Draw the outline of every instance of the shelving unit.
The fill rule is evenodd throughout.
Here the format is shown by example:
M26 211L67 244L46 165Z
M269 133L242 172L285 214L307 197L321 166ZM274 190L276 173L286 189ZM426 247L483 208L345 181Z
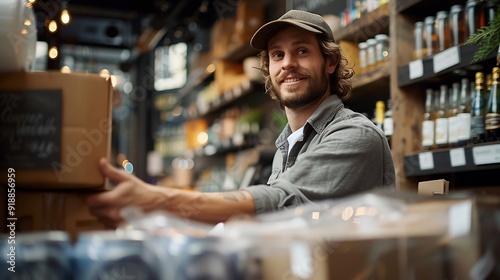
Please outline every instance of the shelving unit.
M352 93L348 100L345 101L346 106L356 111L371 114L378 100L387 101L390 97L390 81L391 61L388 62L363 73L356 73L352 80ZM334 36L338 42L343 41L347 41L356 44L373 37L378 34L389 34L390 23L389 4L385 4L362 17L353 21L345 27L335 32ZM353 61L349 61L350 66Z
M453 173L458 172L468 172L500 169L500 143L496 142L492 143L487 143L470 147L462 147L423 152L416 154L406 156L404 160L405 164L405 176L409 177L431 175L436 175Z
M390 75L391 63L389 63L382 65L360 75L355 75L352 81L353 93L348 102L353 103L369 100L382 99L386 99L389 97L390 85ZM382 94L385 92L387 94ZM373 106L375 104L373 101Z
M493 59L496 55L497 51L492 52L485 60L472 64L474 54L479 47L475 45L461 45L459 46L453 47L435 55L430 56L420 60L416 60L398 67L398 86L403 87L413 85L420 83L438 82L444 80L449 80L454 77L471 75L480 68L493 68ZM435 70L436 66L444 67L447 63L450 66L440 71Z
M337 31L334 35L336 40L339 41L344 40L352 42L357 43L361 42L367 38L371 38L380 33L385 33L389 32L390 21L389 20L390 17L389 12L389 4L384 4L366 15L360 18L355 20L351 23L345 27Z
M497 155L499 147L498 143L488 143L465 147L423 151L421 144L421 126L424 110L425 87L437 88L441 84L450 84L465 76L471 78L478 69L491 69L496 54L492 54L483 61L471 64L472 58L478 46L470 45L460 45L420 60L413 60L413 30L415 22L435 13L440 10L446 10L454 4L465 4L465 1L457 1L453 0L440 2L428 0L393 0L390 7L391 39L390 44L394 54L390 73L391 87L391 95L394 124L394 133L392 137L392 149L396 172L398 190L416 191L418 182L429 179L445 178L450 179L450 191L454 191L454 184L459 185L460 190L467 189L473 189L477 186L485 185L498 187L500 183L490 174L500 167L500 162ZM476 178L472 180L463 178Z
M263 83L249 78L245 80L243 75L239 73L239 64L249 57L255 56L259 53L249 46L249 42L238 44L232 43L225 45L224 51L220 48L216 51L212 50L208 53L200 54L200 59L196 64L195 69L191 69L187 79L187 84L177 92L178 100L175 106L180 105L184 108L181 116L175 125L184 126L187 145L181 153L193 159L195 163L194 169L195 177L199 177L203 186L202 174L206 175L208 173L214 176L225 169L229 174L231 158L238 158L245 154L263 150L275 150L275 146L269 147L268 143L261 143L247 135L250 132L229 134L230 129L220 133L214 126L221 130L237 120L234 116L246 112L247 108L260 108L267 113L272 113L272 106L278 106L265 92ZM227 71L234 76L235 80L228 80L227 82L219 78ZM197 138L202 132L206 132L207 142L202 145ZM272 122L266 119L265 126ZM232 75L226 78L224 74L225 79L233 79ZM164 162L170 159L164 157ZM196 184L192 187L201 187ZM216 32L224 32L220 30ZM236 130L236 126L232 129Z
M188 120L202 117L206 117L213 114L216 114L222 110L230 106L243 101L248 101L249 104L258 105L259 101L266 101L261 98L271 99L263 94L259 94L259 97L251 94L260 91L264 91L264 87L262 83L255 81L249 80L245 80L240 84L231 89L226 91L219 96L209 104L206 111L200 112L187 116ZM250 95L252 95L250 99Z

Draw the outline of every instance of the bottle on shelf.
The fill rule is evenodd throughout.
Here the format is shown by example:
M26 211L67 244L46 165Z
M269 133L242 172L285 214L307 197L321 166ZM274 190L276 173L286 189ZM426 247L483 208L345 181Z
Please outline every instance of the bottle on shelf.
M476 72L475 77L475 87L472 98L471 119L471 140L472 144L484 142L485 136L485 125L484 118L485 120L487 94L485 84L485 78L483 72Z
M485 114L486 114L488 109L489 109L491 101L491 93L490 95L492 84L492 75L493 74L490 73L486 74L486 91L485 102L486 100L485 106L485 110L486 110ZM486 134L485 135L486 137Z
M359 74L363 73L366 71L367 67L367 62L368 64L367 57L367 52L368 44L365 42L360 42L358 45L359 50L358 54L359 64Z
M424 48L426 41L425 43L424 32L424 23L423 21L419 21L415 23L414 28L414 46L413 59L421 59L425 56L426 52L425 48Z
M389 36L385 34L377 34L376 36L375 34L376 46L376 62L379 66L380 65L387 63L389 59Z
M439 11L436 16L436 29L438 45L438 51L442 51L452 46L451 37L451 32L449 23L448 12L446 11Z
M435 143L437 148L444 148L448 147L448 116L449 118L448 109L448 105L447 101L448 89L447 85L441 85L439 93L439 100L438 107L436 112L435 127Z
M367 46L367 62L365 70L368 71L376 67L377 66L376 47L377 41L375 40L377 39L371 38L367 40L366 39Z
M487 25L486 18L486 14L484 13L484 9L482 1L472 0L467 0L465 7L465 20L467 28L466 29L466 39L472 35L479 29Z
M434 90L430 88L426 90L426 96L425 105L424 116L422 124L422 145L423 149L427 151L432 149L434 142L434 129L435 125L434 120L434 105L433 107L434 101Z
M387 102L384 120L383 123L383 129L386 137L389 143L390 146L391 144L391 139L393 134L394 128L394 124L392 114L392 109L391 100L389 99L388 98Z
M383 125L385 116L385 106L384 102L379 100L376 103L374 115L374 121L377 127L378 127L381 129L383 129Z
M498 6L500 5L500 1L498 0L488 0L486 6L486 24L489 24L495 17L498 10Z
M428 56L432 55L436 53L438 49L438 45L436 29L435 24L435 17L433 16L427 16L424 20L424 37L425 41L424 42L425 47L424 56Z
M458 137L458 146L466 146L471 138L471 110L470 87L469 78L461 78L460 97L460 102L457 113L459 126Z
M486 95L487 105L486 103L487 107L485 108L488 108L490 101L490 95L492 84L492 74L490 73L486 75L486 91L487 97Z
M457 147L459 139L459 131L461 124L459 121L459 117L458 115L460 103L459 99L460 89L460 83L456 82L452 84L452 88L450 92L449 101L449 107L448 130L448 139L449 147Z
M451 6L449 15L450 21L450 25L452 37L452 45L455 46L462 44L466 41L466 26L465 21L464 10L462 5L459 4Z
M492 82L491 86L489 104L487 112L485 118L485 125L486 135L487 141L500 141L500 91L499 87L500 79L500 67L494 67L492 71Z

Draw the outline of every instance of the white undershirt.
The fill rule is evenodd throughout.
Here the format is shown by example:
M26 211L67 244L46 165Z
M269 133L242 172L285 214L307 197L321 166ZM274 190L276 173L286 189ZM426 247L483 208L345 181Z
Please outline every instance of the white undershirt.
M304 140L303 139L303 127L301 127L290 135L289 135L287 139L289 144L288 154L289 154L291 149L292 149L296 142Z

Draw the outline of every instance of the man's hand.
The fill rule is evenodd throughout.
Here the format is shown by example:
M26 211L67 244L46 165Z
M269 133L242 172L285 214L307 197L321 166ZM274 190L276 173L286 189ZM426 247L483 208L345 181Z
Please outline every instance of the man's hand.
M134 206L146 213L153 211L166 211L184 218L195 220L202 222L215 224L219 222L223 222L235 215L255 215L255 204L251 194L243 190L228 192L205 193L194 191L189 191L171 188L164 188L151 185L146 183L134 176L118 169L109 164L105 159L101 159L99 165L101 172L117 185L114 189L96 194L90 195L87 199L87 203L90 209L90 213L95 216L108 227L115 228L124 221L119 212L127 206Z
M165 202L166 197L164 192L159 191L158 187L153 186L146 183L133 175L124 172L111 165L108 161L103 158L99 163L99 167L102 173L116 184L115 188L111 190L88 196L87 201L91 214L97 217L97 219L108 227L115 228L123 222L123 217L121 217L120 212L124 207L132 205L138 207L145 212L156 210Z

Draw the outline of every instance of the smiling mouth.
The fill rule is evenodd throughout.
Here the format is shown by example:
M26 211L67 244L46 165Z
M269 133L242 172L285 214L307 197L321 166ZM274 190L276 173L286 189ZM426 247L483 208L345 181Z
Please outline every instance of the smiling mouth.
M298 82L304 79L305 78L287 78L289 79L285 79L281 82L284 84L289 83L293 83Z

